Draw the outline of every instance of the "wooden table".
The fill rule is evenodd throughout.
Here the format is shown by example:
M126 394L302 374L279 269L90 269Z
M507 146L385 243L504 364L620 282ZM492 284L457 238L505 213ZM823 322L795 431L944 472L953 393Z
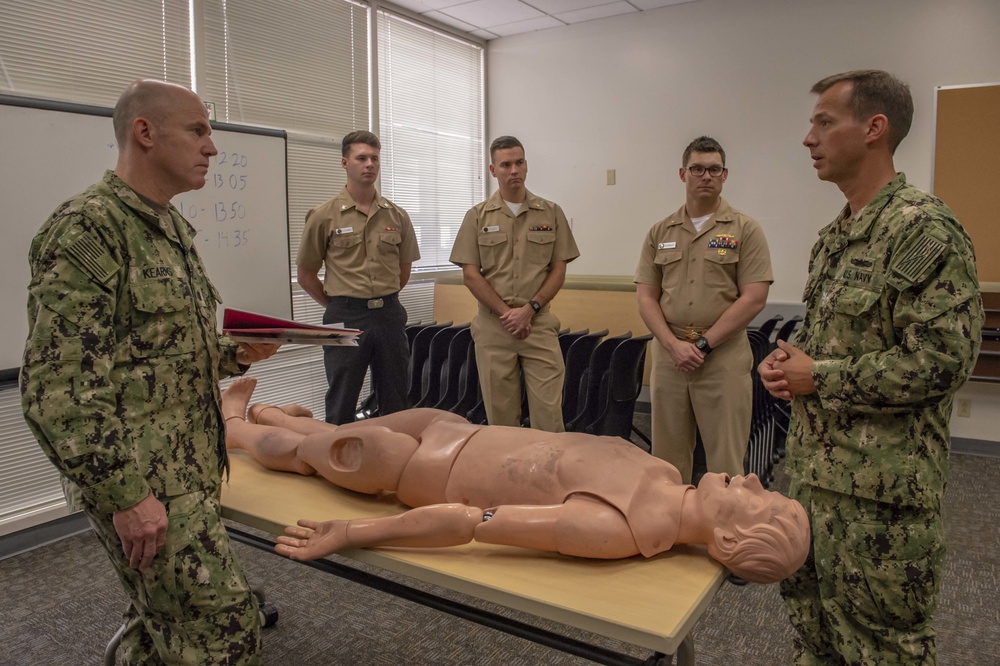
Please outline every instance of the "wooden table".
M725 578L726 570L697 547L680 546L650 559L639 557L622 560L590 560L511 547L472 543L468 545L441 549L387 548L346 550L340 555L445 588L583 630L641 646L663 655L678 655L678 663L693 663L693 647L688 635L713 598ZM294 525L298 519L330 520L394 515L407 509L392 496L377 498L340 489L320 478L267 470L241 451L230 451L231 475L222 492L223 517L274 534L282 534L285 526ZM610 658L602 647L584 654L544 640L539 642L605 663L643 663L630 657ZM268 547L271 543L260 539L259 547ZM502 625L507 618L495 616Z

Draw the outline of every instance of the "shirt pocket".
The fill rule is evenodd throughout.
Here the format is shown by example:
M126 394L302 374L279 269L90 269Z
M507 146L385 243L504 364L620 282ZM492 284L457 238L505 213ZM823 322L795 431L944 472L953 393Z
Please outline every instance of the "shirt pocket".
M330 241L330 246L336 252L350 252L352 248L363 242L363 235L360 233L333 235Z
M739 251L727 250L721 255L718 249L710 249L705 252L704 273L703 279L705 286L715 288L731 288L737 285L737 271L739 259Z
M488 270L492 269L498 265L507 249L508 237L506 233L502 232L493 232L495 233L481 234L478 237L478 242L481 266L483 270Z
M380 241L379 246L379 250L384 262L391 265L393 264L398 265L399 261L399 251L402 240L401 234L393 232L380 232L379 237Z
M857 287L843 286L836 293L832 305L835 312L852 317L861 317L868 318L873 317L872 311L879 298L880 292Z
M673 249L671 250L658 250L654 258L654 263L659 269L661 273L661 289L664 290L675 288L679 285L682 278L683 265L681 261L683 257L683 250Z
M555 234L551 232L528 232L526 235L528 246L528 259L529 263L537 265L550 265L554 250Z
M133 308L131 330L129 334L131 351L133 358L149 358L193 353L195 348L195 335L194 318L191 295L184 281L177 279L158 279L135 282L130 289Z

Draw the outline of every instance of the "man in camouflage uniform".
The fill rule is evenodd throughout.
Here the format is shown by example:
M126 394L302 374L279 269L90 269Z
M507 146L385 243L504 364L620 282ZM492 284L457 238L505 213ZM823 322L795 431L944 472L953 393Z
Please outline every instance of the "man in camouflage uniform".
M252 664L260 662L260 625L257 604L232 551L221 519L219 497L222 473L227 464L218 380L274 353L276 346L236 345L218 336L215 316L220 296L208 279L194 247L194 230L168 202L178 193L202 187L215 149L205 106L194 93L177 85L139 80L128 87L116 105L113 118L119 153L117 166L95 185L57 208L30 245L29 330L20 378L24 416L46 454L70 483L80 489L83 508L118 573L130 600L120 654L127 663Z
M865 70L831 76L817 83L811 91L819 95L805 140L820 178L837 184L849 202L836 220L822 230L812 253L804 296L807 312L794 346L784 343L760 365L761 379L773 396L793 400L787 460L791 496L802 503L811 517L813 549L803 568L781 585L796 631L797 664L932 664L937 662L933 621L945 553L941 508L950 448L949 422L954 394L970 374L978 353L983 315L971 241L951 211L940 200L909 185L893 164L893 152L909 130L913 107L908 86L883 71Z

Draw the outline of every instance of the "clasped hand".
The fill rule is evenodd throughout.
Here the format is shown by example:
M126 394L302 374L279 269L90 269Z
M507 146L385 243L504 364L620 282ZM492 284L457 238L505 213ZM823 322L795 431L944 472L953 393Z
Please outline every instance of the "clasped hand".
M766 390L774 397L785 400L791 400L793 396L810 394L816 392L816 387L812 377L812 358L794 346L784 341L778 340L778 347L759 364L758 371L762 382Z
M535 311L528 305L524 306L510 309L499 317L501 323L506 331L519 340L523 340L527 338L531 331L531 321Z

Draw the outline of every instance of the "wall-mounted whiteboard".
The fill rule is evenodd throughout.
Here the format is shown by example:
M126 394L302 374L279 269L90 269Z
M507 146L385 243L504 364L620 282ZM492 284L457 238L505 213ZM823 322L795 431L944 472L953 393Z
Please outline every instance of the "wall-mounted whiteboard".
M29 272L28 251L34 234L58 205L100 179L106 169L115 168L117 154L110 109L64 104L0 95L0 214L3 218L0 252L0 373L9 376L11 369L18 368L27 332L26 307ZM285 132L214 123L212 137L220 153L214 159L204 188L178 195L173 201L197 231L196 244L209 276L222 295L225 306L254 311L290 319L291 313Z

